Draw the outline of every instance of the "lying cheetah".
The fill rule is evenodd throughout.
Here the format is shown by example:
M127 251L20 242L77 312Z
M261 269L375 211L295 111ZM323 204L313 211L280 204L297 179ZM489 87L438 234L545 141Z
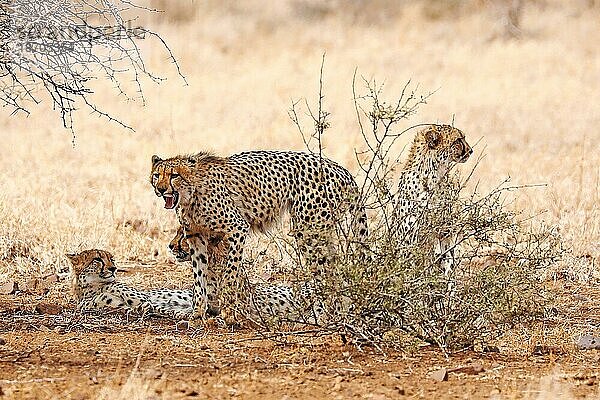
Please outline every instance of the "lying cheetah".
M73 290L78 301L78 308L84 310L109 308L135 312L142 315L156 315L164 317L179 318L186 316L191 312L193 295L191 289L154 289L146 291L141 291L116 281L116 266L112 255L108 251L92 249L84 251L78 254L70 254L66 255L72 263L73 275ZM317 320L317 311L306 309L297 299L301 297L295 293L293 289L286 285L263 284L249 284L249 299L245 312L248 320L262 326L268 326L275 321L282 322L290 322L313 323Z
M163 198L167 209L176 209L180 223L184 226L190 249L194 274L194 317L204 318L209 305L207 282L209 274L216 269L210 255L215 241L227 240L228 244L223 267L217 277L220 282L221 293L228 316L233 317L231 306L243 302L246 295L244 273L241 263L246 238L251 231L266 233L285 211L290 213L292 226L291 234L296 238L299 249L308 265L317 277L326 272L325 266L337 245L335 238L341 230L341 237L351 237L350 241L365 243L368 232L366 213L360 201L358 188L352 175L344 168L330 160L309 153L276 151L252 151L225 157L219 157L206 153L187 156L177 156L164 160L156 156L152 156L152 170L150 179L156 195Z
M409 244L416 242L420 231L421 218L426 208L431 201L435 201L436 192L443 189L445 185L455 185L448 178L449 171L456 163L465 163L473 152L466 140L463 132L458 129L448 125L431 125L416 134L409 152L408 158L403 164L399 180L397 198L395 208L396 218L399 222L396 233L402 242ZM451 240L442 233L437 239L436 253L443 255L447 253L452 246Z
M112 254L103 250L91 249L93 250L85 250L78 254L66 254L72 264L73 278L73 290L80 309L93 309L112 308L135 312L142 315L153 314L169 317L185 314L191 312L192 300L190 291L173 289L157 289L146 291L141 291L116 281L115 273L117 269Z

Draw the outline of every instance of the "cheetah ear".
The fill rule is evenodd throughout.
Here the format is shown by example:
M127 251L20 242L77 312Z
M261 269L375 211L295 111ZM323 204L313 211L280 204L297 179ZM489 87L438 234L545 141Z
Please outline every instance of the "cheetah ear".
M158 162L162 161L162 159L156 155L153 155L152 158L152 166L155 166Z
M439 132L435 129L431 128L425 132L425 139L427 144L430 149L434 149L437 148L440 143L441 136Z
M70 261L74 266L77 262L79 258L79 255L77 254L71 253L73 254L66 254L66 256Z
M188 164L190 164L192 166L196 165L197 160L191 157L190 156L187 160Z

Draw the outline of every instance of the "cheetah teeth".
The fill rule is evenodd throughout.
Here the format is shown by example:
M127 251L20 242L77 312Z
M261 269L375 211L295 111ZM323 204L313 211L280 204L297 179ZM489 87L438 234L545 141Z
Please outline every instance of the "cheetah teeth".
M178 195L175 191L172 195L170 194L166 194L163 196L165 203L165 207L166 209L170 209L174 208L177 204L178 199Z

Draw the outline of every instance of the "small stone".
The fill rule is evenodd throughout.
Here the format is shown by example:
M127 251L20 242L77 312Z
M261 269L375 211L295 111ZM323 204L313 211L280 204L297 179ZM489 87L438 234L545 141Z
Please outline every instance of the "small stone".
M584 335L578 340L577 345L579 349L584 350L589 350L600 349L600 337L593 336L589 335Z
M0 294L11 295L9 294L14 294L18 289L18 287L17 282L13 281L9 281L1 286L0 287Z
M430 378L435 380L439 382L446 381L448 380L448 370L445 368L441 368L437 370L430 374Z
M52 304L43 302L36 304L35 310L37 313L42 314L55 315L59 314L63 311L63 307L57 304Z
M44 284L47 286L58 282L59 280L59 278L57 274L52 274L43 278Z
M473 362L473 363L463 366L455 368L449 370L449 372L459 373L463 373L469 375L476 375L485 371L481 363L479 362Z
M146 372L146 376L149 378L157 380L161 378L163 375L164 374L160 371L155 369L151 369Z

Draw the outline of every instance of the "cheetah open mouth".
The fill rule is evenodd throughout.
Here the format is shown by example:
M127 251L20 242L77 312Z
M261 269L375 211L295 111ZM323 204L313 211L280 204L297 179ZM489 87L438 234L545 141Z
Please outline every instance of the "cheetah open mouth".
M163 196L165 203L165 208L168 209L172 209L177 206L179 196L177 191L172 193L173 194L164 194Z

